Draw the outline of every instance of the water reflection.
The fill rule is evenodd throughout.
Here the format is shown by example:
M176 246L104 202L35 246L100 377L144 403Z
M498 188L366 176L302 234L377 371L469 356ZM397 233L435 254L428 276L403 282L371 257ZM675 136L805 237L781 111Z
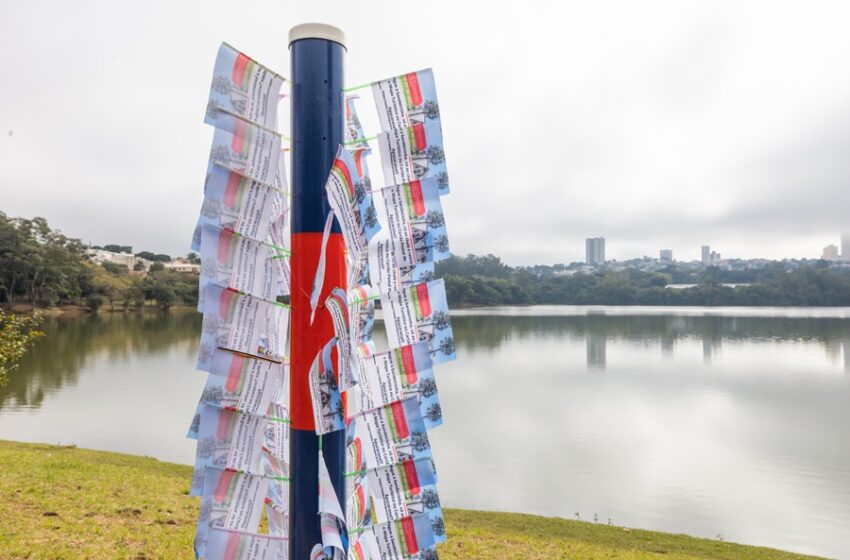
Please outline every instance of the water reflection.
M685 533L840 557L850 555L850 310L758 310L759 316L747 316L745 311L605 309L557 308L517 308L458 312L452 323L460 360L439 368L438 381L446 424L431 435L440 470L441 498L447 506L524 512L589 519L595 514L621 525ZM122 315L51 319L46 326L48 334L0 392L0 439L76 443L80 446L149 455L166 460L190 463L195 450L183 436L205 377L193 371L201 318L191 312L162 315ZM383 344L380 327L375 338Z
M95 356L106 356L111 363L119 364L133 356L151 355L165 351L176 345L186 345L187 353L193 353L201 318L195 312L177 312L166 314L148 313L116 314L75 317L63 316L46 318L42 329L47 334L21 362L18 370L11 376L8 384L0 389L0 408L36 408L42 405L46 395L60 391L66 384L75 385L88 362Z

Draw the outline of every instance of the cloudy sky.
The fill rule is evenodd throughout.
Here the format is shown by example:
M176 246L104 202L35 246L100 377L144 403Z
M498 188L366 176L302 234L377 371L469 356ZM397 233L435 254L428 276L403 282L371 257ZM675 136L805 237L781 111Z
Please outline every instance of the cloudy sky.
M288 76L287 29L300 22L321 21L341 26L348 35L346 82L354 85L431 65L437 80L453 194L443 199L454 253L500 254L510 265L582 261L585 236L606 236L609 258L626 259L672 248L677 259L697 259L700 244L710 244L726 257L815 257L850 227L850 39L850 3L822 1L594 1L497 3L487 2L329 2L241 1L28 2L6 3L0 23L0 65L6 69L0 92L0 209L11 216L43 216L65 232L89 242L130 244L139 250L186 254L200 202L212 129L202 123L214 57L222 39Z

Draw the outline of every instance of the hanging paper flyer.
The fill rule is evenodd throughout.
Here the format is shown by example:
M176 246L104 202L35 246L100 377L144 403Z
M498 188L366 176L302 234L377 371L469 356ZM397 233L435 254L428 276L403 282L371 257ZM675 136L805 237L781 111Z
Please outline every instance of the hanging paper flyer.
M423 123L427 121L434 121L439 122L440 117L435 84L432 69L426 69L379 81L372 84L372 88L381 127L384 131L404 128L416 123Z
M358 386L360 400L348 403L358 405L361 412L388 405L414 395L418 400L421 414L427 430L439 426L442 422L441 407L432 365L432 356L428 343L424 341L381 353L358 355L360 379Z
M385 183L390 186L427 178L433 178L441 195L449 192L449 184L441 131L438 122L423 123L417 123L409 127L382 132L377 135L377 139Z
M345 531L345 518L337 495L332 483L323 455L320 450L319 459L319 505L320 523L322 538L322 549L328 558L344 558L345 550L342 540L342 535Z
M331 316L335 332L338 361L338 384L340 392L345 392L356 383L352 373L351 360L351 351L349 329L349 311L346 292L340 288L336 288L329 295L325 302L325 308Z
M381 239L368 244L368 257L369 273L374 287L379 293L383 293L400 290L417 284L434 280L435 266L433 261L416 264L412 267L402 269L397 262L397 252L395 244L390 239Z
M380 229L376 210L373 203L371 191L371 183L366 165L365 156L369 151L364 149L350 150L341 146L338 150L325 187L328 201L340 225L347 249L356 260L364 251L367 244Z
M370 540L374 541L374 536L369 530L368 535L361 533L357 533L351 536L347 556L348 560L371 560L370 550L377 549L377 543L375 543L371 546L366 542Z
M252 533L241 532L220 528L212 528L208 538L204 560L288 560L288 538Z
M212 528L232 529L238 531L255 532L258 528L262 512L263 499L266 494L268 479L262 476L251 475L209 466L205 472L200 512L195 540L195 549L197 557L204 558L208 538Z
M203 486L205 468L212 466L257 474L262 473L261 456L261 445L263 441L267 418L236 412L205 405L201 412L196 454L195 471L190 495L198 495Z
M450 257L449 246L444 216L435 180L431 178L387 187L381 190L383 196L388 237L397 244L396 262L403 272L412 269L416 264L442 260Z
M367 148L369 147L361 124L357 114L354 101L360 97L355 96L346 96L345 101L345 128L344 137L345 145L356 148Z
M277 111L280 90L285 79L227 44L222 42L216 58L205 119L205 123L214 125L219 110L234 114L244 119L271 129L277 129Z
M361 480L349 494L346 503L346 514L347 526L350 531L362 528L371 523L371 514L370 499L368 489L368 479L364 473Z
M226 288L231 288L240 292L260 298L273 301L279 295L288 295L289 278L281 278L282 269L278 265L279 260L284 260L288 257L282 250L246 237L241 236L232 231L205 226L202 231L201 256L201 276L199 284L199 311L204 312L204 292L207 285L211 283Z
M216 128L210 153L210 163L208 168L211 172L213 164L217 164L242 175L269 185L281 188L274 183L281 180L278 174L281 158L281 138L278 134L252 124L235 116L219 112L215 122Z
M438 364L455 359L455 347L443 280L439 279L393 292L381 294L381 303L389 346L393 349L420 341L427 341L431 349L433 363Z
M374 525L365 531L361 538L370 549L371 558L379 558L383 560L409 560L415 558L422 558L421 553L434 547L435 543L430 520L427 515L417 515L390 522Z
M269 535L281 537L288 537L289 531L288 532L289 516L287 509L289 501L287 490L285 499L277 500L267 497L265 503L268 522ZM288 483L276 482L276 484L284 484L288 485ZM270 490L272 486L270 483Z
M350 289L356 288L357 286L367 284L369 283L368 276L368 264L367 255L363 254L355 259L352 255L348 254L346 259L347 263L348 275L346 286Z
M205 197L200 213L199 226L209 225L231 230L240 235L259 241L267 240L272 223L285 209L284 192L239 174L219 165L213 165L205 183ZM192 247L196 252L200 249L200 244Z
M273 403L269 410L269 420L265 428L264 441L262 452L263 471L267 476L279 478L289 478L289 456L290 424L288 412L288 408Z
M414 396L373 410L367 411L353 419L355 440L361 444L363 459L368 469L394 465L409 460L431 458L431 449L418 401Z
M432 525L442 522L443 517L438 494L436 490L436 478L431 459L416 461L407 461L401 464L368 471L369 489L371 494L373 522L379 524L396 520L413 515L426 514L432 521ZM443 531L435 531L435 541L440 542L445 540Z
M350 318L349 329L350 344L352 349L371 339L375 316L375 309L373 293L371 286L367 285L362 285L348 291L347 297Z
M210 284L206 288L204 296L205 308L197 369L205 371L210 367L205 361L212 358L214 348L219 348L279 362L283 360L288 329L289 317L289 310L288 306L242 294Z
M331 352L337 340L332 337L317 354L313 361L309 372L310 388L313 406L313 412L316 434L324 434L345 428L345 410L334 372Z
M200 414L204 404L254 415L265 415L283 380L284 366L280 364L251 358L223 351L217 351L219 360L227 362L230 367L225 375L209 375L201 396L198 407L187 437L196 438L200 423Z

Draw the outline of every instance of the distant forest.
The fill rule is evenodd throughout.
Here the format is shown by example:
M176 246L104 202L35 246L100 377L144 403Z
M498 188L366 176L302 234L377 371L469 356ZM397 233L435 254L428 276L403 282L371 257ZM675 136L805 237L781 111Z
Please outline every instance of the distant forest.
M785 263L775 262L758 269L728 271L713 267L694 269L673 264L654 272L631 269L571 273L564 266L509 267L499 257L467 255L437 262L436 275L444 278L449 302L453 307L544 304L586 305L762 306L850 306L850 269L831 268L823 260L790 268ZM166 309L176 304L196 306L198 298L198 276L191 274L165 270L161 262L155 262L145 274L114 264L98 265L88 260L84 243L51 228L43 218L11 218L0 212L0 304L28 304L36 306L77 305L96 310L102 306L127 309L151 305ZM167 261L167 255L143 252L136 255L158 261ZM674 282L696 285L685 289L672 289L665 286ZM131 252L131 247L110 245L103 248ZM745 286L727 287L722 283L749 283Z
M195 275L165 270L161 262L155 263L146 275L134 274L125 266L108 263L101 266L90 261L86 255L86 247L79 239L68 237L59 231L51 229L44 218L11 218L0 211L0 305L28 304L38 307L50 307L60 305L76 305L95 310L106 304L114 308L139 308L145 305L155 305L166 310L174 304L197 305L198 279Z
M740 306L850 306L850 269L835 269L822 261L789 269L784 263L775 262L762 268L741 271L707 267L695 271L677 267L674 263L654 273L635 269L617 270L602 270L590 273L576 272L568 276L563 268L557 272L551 267L514 268L504 264L499 257L468 255L464 257L453 257L437 264L437 276L444 276L449 304L455 306L525 305L530 304L596 305ZM673 283L697 284L688 288L675 289L664 287ZM744 286L728 287L722 283L750 283Z

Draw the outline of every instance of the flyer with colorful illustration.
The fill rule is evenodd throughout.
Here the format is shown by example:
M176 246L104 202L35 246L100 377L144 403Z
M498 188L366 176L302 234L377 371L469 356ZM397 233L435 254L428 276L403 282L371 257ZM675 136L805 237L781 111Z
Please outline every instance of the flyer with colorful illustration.
M252 415L205 405L201 411L196 452L195 471L190 495L197 495L202 489L205 469L210 466L256 474L263 474L261 458L266 425L268 421L265 417Z
M427 178L433 178L441 195L449 193L449 183L441 130L438 122L414 123L406 128L388 130L377 135L377 139L383 172L385 185L395 185Z
M205 123L214 125L219 110L234 114L244 119L273 130L277 130L277 111L280 89L284 82L284 78L227 44L222 42L216 58L205 119Z
M201 257L202 265L199 286L199 311L204 312L204 299L206 286L211 283L263 299L273 301L280 295L288 295L290 278L281 276L289 272L288 266L282 268L278 263L289 258L285 251L247 237L241 236L230 230L220 229L210 226L204 226L202 230Z
M380 353L367 353L362 345L357 357L359 377L356 394L358 398L348 400L353 414L385 406L412 396L417 398L421 415L426 427L430 430L442 424L442 412L432 366L433 362L430 347L426 341Z
M281 159L281 136L264 128L259 127L233 115L217 112L208 173L212 170L212 165L217 164L242 175L280 189L284 185L276 185L275 182L282 179L277 175Z
M206 546L206 554L203 560L288 560L288 538L254 533L240 532L216 527L211 529Z
M284 365L274 363L224 351L218 351L212 360L220 362L213 369L220 371L227 369L225 374L209 374L201 396L198 407L187 437L196 438L200 422L200 414L204 404L254 415L266 415L272 402L279 393L284 382Z
M325 308L332 318L336 339L338 374L338 384L340 392L345 392L356 383L353 375L349 327L349 310L346 292L340 288L336 288L329 295L325 302Z
M373 523L380 524L419 514L426 514L431 520L435 540L442 543L445 539L445 531L440 529L438 525L444 522L438 494L436 488L436 477L431 459L416 461L410 460L400 464L368 471L368 476L372 507Z
M383 293L400 290L417 284L433 280L435 275L435 263L431 261L420 263L416 263L411 267L401 267L398 263L398 245L389 239L377 239L368 245L368 262L370 278L375 289L379 293Z
M449 246L444 214L442 209L436 181L431 178L385 187L381 192L384 203L384 217L389 239L397 244L396 262L403 271L411 270L416 264L432 261L439 261L450 257Z
M372 84L372 89L379 118L381 129L385 131L405 128L416 123L423 123L427 121L439 121L440 116L435 83L432 70L426 69L379 81Z
M431 458L431 448L417 397L410 397L382 407L367 411L353 418L347 429L355 434L353 444L360 449L365 468L370 469L393 465L409 460Z
M435 543L434 535L431 525L431 520L425 513L414 516L372 526L362 533L361 539L369 549L371 558L385 560L409 560L423 558L422 554L426 551L434 549Z
M346 146L353 148L369 148L368 143L357 113L355 105L355 100L359 99L359 96L354 95L345 97L345 126L344 141Z
M205 306L197 369L205 371L211 366L206 362L212 359L213 351L218 348L279 362L283 361L285 352L289 321L289 310L288 306L242 294L233 290L210 284L206 288L204 296Z
M328 201L340 225L347 249L354 259L358 259L363 253L367 244L380 229L377 213L372 199L371 186L365 156L370 152L366 149L350 149L340 146L338 150L325 186Z
M333 431L345 429L345 410L334 371L331 352L336 343L335 337L326 343L313 360L309 373L311 394L313 406L313 412L316 434L325 434Z
M212 528L218 528L249 532L257 532L267 491L268 479L262 476L246 474L214 467L207 467L204 479L201 505L195 541L195 550L197 557L204 558L208 539Z
M211 168L205 183L204 199L200 213L199 226L207 225L231 230L240 235L259 241L265 241L268 237L273 222L286 212L286 195L280 190L239 174L215 163ZM199 252L199 244L192 249Z
M350 319L349 326L349 337L352 350L371 339L375 318L375 295L370 285L360 285L348 291L347 298Z
M381 294L381 306L383 311L388 343L392 349L426 340L430 346L433 363L438 364L455 359L455 345L451 325L444 284L442 278L430 282L419 284L400 290Z

